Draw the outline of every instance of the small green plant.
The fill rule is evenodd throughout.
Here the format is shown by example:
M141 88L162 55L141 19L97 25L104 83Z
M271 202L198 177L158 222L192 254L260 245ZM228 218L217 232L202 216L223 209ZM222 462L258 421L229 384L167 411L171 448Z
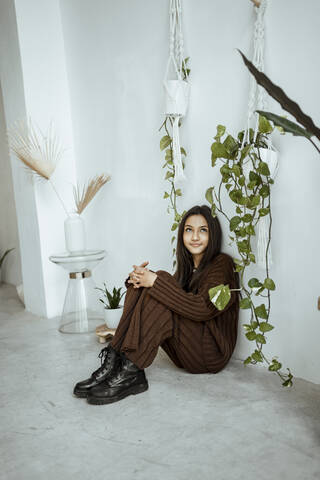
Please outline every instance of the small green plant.
M121 299L126 292L121 293L121 291L123 287L118 288L118 289L114 287L113 289L113 293L111 294L108 290L105 282L103 282L104 286L104 288L95 287L95 289L100 290L103 294L104 297L99 299L101 303L103 303L105 309L115 309L120 308L119 304L120 304Z
M10 251L14 250L14 246L13 248L6 250L5 252L0 259L0 269L1 269L3 262L6 256Z

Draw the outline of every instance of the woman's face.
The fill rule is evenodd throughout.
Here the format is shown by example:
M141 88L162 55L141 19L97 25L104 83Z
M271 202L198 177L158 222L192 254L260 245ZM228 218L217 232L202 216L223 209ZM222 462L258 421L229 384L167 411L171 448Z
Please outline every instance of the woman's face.
M204 216L200 214L195 214L197 215L192 215L187 218L185 223L183 235L183 241L185 246L192 255L196 257L201 258L204 252L207 247L209 239L209 231L207 222Z

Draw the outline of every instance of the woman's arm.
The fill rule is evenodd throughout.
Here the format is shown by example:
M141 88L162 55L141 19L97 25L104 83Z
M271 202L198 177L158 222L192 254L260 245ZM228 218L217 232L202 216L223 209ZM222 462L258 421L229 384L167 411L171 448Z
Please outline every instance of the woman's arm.
M183 290L175 278L167 272L161 270L156 272L157 277L153 285L148 291L150 295L176 313L191 320L198 321L207 321L225 312L234 302L236 298L237 292L232 291L230 300L226 307L222 310L218 310L210 300L208 292L210 288L214 287L221 284L228 284L231 289L234 282L233 263L231 259L226 256L221 256L215 260L207 274L207 277L202 286L198 294L188 293Z

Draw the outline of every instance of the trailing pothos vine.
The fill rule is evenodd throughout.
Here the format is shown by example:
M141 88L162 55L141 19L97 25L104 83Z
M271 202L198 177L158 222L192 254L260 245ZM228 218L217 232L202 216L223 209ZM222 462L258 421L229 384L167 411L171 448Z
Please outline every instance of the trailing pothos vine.
M169 124L172 128L172 121L171 117L167 117L159 129L165 128L166 135L161 138L160 143L160 149L165 151L165 162L162 168L166 168L166 173L164 179L168 181L170 185L163 197L165 199L169 199L169 204L167 208L168 213L172 212L174 220L170 230L173 232L178 228L181 219L186 211L181 214L179 214L177 207L177 197L183 196L180 188L176 189L174 183L175 167L173 161L173 154L172 137L169 132ZM181 146L181 153L185 158L187 154L184 148ZM176 237L174 233L171 239L171 244L175 243ZM176 249L177 248L173 247L172 256L175 257ZM183 158L182 160L183 170L185 167L185 163ZM174 269L176 265L176 261L174 257L173 264Z
M164 129L166 134L160 139L160 150L165 152L165 162L162 168L166 168L166 173L164 179L168 181L170 185L167 192L166 190L163 197L165 199L169 199L169 204L167 208L168 213L173 212L173 223L170 230L173 232L177 229L182 218L186 211L184 211L180 214L177 208L177 197L183 196L180 188L176 189L174 184L175 168L173 160L173 151L172 136L169 131L172 131L173 119L167 115L165 119L158 131ZM189 56L183 60L181 67L182 80L187 80L191 70L186 66L189 60ZM185 169L185 162L184 160L187 155L185 149L181 146L181 154L183 155L182 162L183 169ZM175 257L177 248L173 247L172 256L174 258L173 263L173 270L176 265L176 261ZM176 239L175 233L171 239L171 244L173 245ZM179 119L179 128L182 123L182 118Z
M292 386L292 375L288 367L288 374L281 371L282 364L274 356L270 362L263 353L262 348L266 341L266 333L274 328L269 321L271 305L270 294L276 287L274 282L269 276L268 253L271 237L272 216L271 211L271 186L274 182L270 175L268 164L261 159L260 148L267 148L267 139L274 129L264 116L259 116L259 128L255 139L253 129L249 130L249 139L242 145L244 130L235 138L228 134L223 141L227 128L218 124L215 140L211 147L212 167L216 166L218 160L223 164L220 168L221 178L218 188L212 187L207 189L205 196L211 207L212 215L216 216L217 212L223 215L229 223L231 244L236 244L240 259L234 259L240 279L240 308L250 310L250 322L243 325L247 339L256 344L253 352L244 360L244 365L267 362L269 371L276 372L281 379L283 386ZM265 275L260 279L253 277L247 283L244 277L247 267L256 261L251 245L251 241L260 218L269 215L269 225L268 240L265 255ZM220 285L209 290L210 298L219 309L224 309L231 297L231 292L228 285ZM223 207L221 195L223 185L235 207L235 215L229 217ZM247 176L244 171L244 164L248 161L250 166L250 172ZM264 301L256 306L255 297L259 301L262 296Z

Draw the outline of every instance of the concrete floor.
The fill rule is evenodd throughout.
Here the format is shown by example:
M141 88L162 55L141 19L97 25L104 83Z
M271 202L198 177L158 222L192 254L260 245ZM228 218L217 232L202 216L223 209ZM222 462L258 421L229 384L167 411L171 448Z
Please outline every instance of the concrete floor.
M150 387L148 391L110 405L94 406L87 404L86 400L73 397L72 390L75 383L89 376L101 364L97 356L103 345L98 343L94 335L71 335L58 333L57 321L40 318L25 311L12 286L3 283L0 287L0 359L1 363L0 428L0 480L98 479L103 478L122 480L197 480L268 480L303 480L320 479L320 386L296 378L291 389L283 388L277 376L254 366L243 367L242 362L234 360L217 375L209 374L193 375L176 368L162 351L146 372Z

